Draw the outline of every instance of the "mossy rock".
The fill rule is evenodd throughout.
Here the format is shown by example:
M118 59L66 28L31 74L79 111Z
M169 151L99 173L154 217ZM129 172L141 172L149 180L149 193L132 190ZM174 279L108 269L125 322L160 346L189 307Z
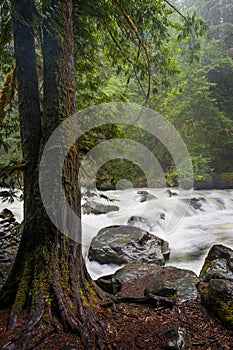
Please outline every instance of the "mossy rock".
M206 174L204 175L203 175L201 179L196 179L194 185L195 189L212 189L214 187L213 184L213 178L210 174Z
M208 282L212 279L222 279L233 280L233 250L220 244L216 245L214 245L210 250L205 260L204 264L200 273L200 277L203 281Z
M224 324L227 329L233 330L233 281L218 279L211 279L207 287L202 291L201 295L202 301L206 308L212 313Z
M217 188L224 189L229 188L233 188L233 172L225 172L227 173L222 173L216 176L214 180L214 186Z
M106 214L113 211L119 211L119 207L114 205L108 205L92 201L88 202L87 202L82 206L83 214L93 214L97 215Z

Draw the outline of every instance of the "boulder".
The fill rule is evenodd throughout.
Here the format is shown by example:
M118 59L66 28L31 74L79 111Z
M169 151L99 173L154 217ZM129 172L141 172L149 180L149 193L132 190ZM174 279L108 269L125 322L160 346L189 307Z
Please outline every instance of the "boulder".
M122 225L111 226L101 229L91 242L88 254L88 258L91 260L95 260L101 264L106 264L111 263L119 265L134 262L157 263L155 264L164 265L169 256L169 246L167 242L137 227Z
M106 214L113 211L119 211L119 207L114 205L108 205L100 203L98 203L93 201L89 201L91 202L87 202L82 206L83 210L83 214L96 214L94 215Z
M219 244L220 245L214 245L210 250L205 260L204 264L200 273L200 277L203 282L201 285L201 298L203 303L209 311L215 315L227 328L233 330L233 250L229 248Z
M174 282L166 281L167 280L153 279L144 290L144 295L146 296L150 294L167 298L171 298L174 302L176 299L177 290Z
M233 330L233 280L215 279L211 279L208 284L207 287L202 290L201 297L203 303L209 311L209 312L214 314L228 329Z
M214 181L214 185L215 187L220 189L233 188L233 172L225 172L227 173L222 173L218 175L215 176Z
M219 244L218 245L214 245L210 250L206 258L203 266L200 273L200 277L204 282L208 282L212 279L228 279L233 280L233 250L229 248Z
M164 281L171 284L171 288L176 289L176 303L181 304L189 300L193 300L197 298L198 294L197 287L199 280L195 273L189 270L172 267L165 267L159 266L155 264L148 264L136 262L127 265L116 272L113 276L115 280L122 284L132 282L136 280L142 287L142 294L145 294L145 290L149 287L153 287L154 282L156 285L156 281Z
M195 181L194 185L195 189L210 189L214 188L213 181L213 177L209 174L204 174L201 179L195 179Z

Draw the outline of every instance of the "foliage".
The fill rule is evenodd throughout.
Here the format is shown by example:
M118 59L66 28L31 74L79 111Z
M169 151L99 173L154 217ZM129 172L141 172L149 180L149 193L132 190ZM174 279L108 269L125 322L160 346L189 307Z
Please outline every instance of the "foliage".
M152 104L154 100L158 101L164 93L171 88L171 79L179 75L180 71L176 56L179 49L177 44L186 41L190 59L193 60L198 43L198 38L205 28L205 24L193 15L182 16L182 22L174 16L175 9L166 1L109 1L100 1L97 5L94 1L74 0L74 36L75 68L78 110L94 104L112 101L132 101ZM11 108L6 107L13 103L14 89L12 74L14 67L10 12L7 1L1 5L1 31L0 40L2 64L1 69L2 73L6 74L2 89L2 97L0 101L0 110L3 120L7 110L11 113ZM40 92L43 99L43 68L41 45L42 40L41 29L47 16L51 19L47 23L47 30L59 32L62 18L55 18L56 8L50 5L50 11L43 11L43 6L46 2L35 1L34 12L34 30L36 35L37 71L41 88ZM15 162L16 158L20 159L20 149L16 149L19 126L16 121L15 114L12 120L9 112L9 115L1 126L2 130L7 130L1 138L1 142L5 149L10 145L14 145L13 159L10 155L4 155L3 168L11 161ZM91 136L90 133L80 140L80 149L83 155L96 144L95 135ZM107 129L98 131L97 139L120 136L119 129L114 126Z

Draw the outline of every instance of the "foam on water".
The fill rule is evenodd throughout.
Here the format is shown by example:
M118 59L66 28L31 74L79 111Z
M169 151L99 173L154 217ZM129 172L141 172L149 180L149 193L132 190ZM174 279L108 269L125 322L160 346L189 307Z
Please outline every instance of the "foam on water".
M140 203L140 195L137 193L139 189L131 189L123 191L109 191L104 193L109 197L117 199L116 205L120 206L120 211L97 216L93 215L83 215L83 232L84 254L86 254L92 237L97 234L100 228L112 225L117 225L126 224L130 217L135 216L139 216L154 224L151 229L150 232L168 241L171 249L171 255L167 265L175 266L190 269L199 274L201 268L203 264L205 256L212 245L219 243L226 245L233 248L233 190L205 190L201 191L195 190L190 196L184 193L179 193L179 196L166 197L164 190L154 189L142 189L159 198L146 202ZM93 278L96 278L107 273L111 272L111 268L105 271L106 267L93 262L88 262L88 268ZM191 198L201 199L201 209L194 209L190 204L187 208L187 202ZM175 223L172 232L167 233L168 223L175 218ZM158 216L161 212L165 213L165 221ZM143 228L143 222L141 219L138 226ZM112 266L112 272L116 270L116 266ZM145 222L145 229L148 230L147 222ZM173 192L179 192L174 188Z

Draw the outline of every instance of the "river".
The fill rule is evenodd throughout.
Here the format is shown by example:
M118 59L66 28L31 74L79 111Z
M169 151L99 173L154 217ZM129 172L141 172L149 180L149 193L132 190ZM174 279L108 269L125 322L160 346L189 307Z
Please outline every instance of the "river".
M84 254L86 254L92 237L97 233L100 228L112 225L119 225L126 224L130 217L135 216L135 225L145 229L169 242L171 251L170 258L166 265L190 269L199 274L201 268L205 257L210 247L215 244L220 243L233 248L233 190L195 190L190 193L182 193L175 189L171 189L172 193L179 194L171 197L167 196L165 189L154 189L142 189L159 198L145 202L140 202L142 196L138 193L139 189L130 189L122 191L110 191L104 192L105 195L116 200L114 204L120 207L119 211L101 215L83 215L83 232ZM93 278L99 277L102 275L113 272L120 267L101 265L87 260L87 266ZM160 212L165 213L165 220L159 217ZM101 199L99 201L106 204L106 200ZM192 198L191 205L187 206L188 202ZM144 220L136 219L141 216ZM200 208L194 208L200 205Z
M119 266L109 265L101 265L95 262L90 262L87 258L87 252L92 238L103 227L114 225L123 225L130 221L130 223L145 229L169 242L171 251L170 258L167 265L190 269L199 274L203 262L209 248L214 244L220 243L233 248L233 190L195 190L191 192L182 192L177 189L170 189L173 194L170 198L165 189L131 189L112 191L105 191L104 195L113 200L112 202L100 197L96 196L92 199L103 204L113 204L119 206L119 211L98 215L91 214L82 216L83 234L83 251L89 272L93 278L97 278L103 275L112 273L119 269ZM23 203L16 201L12 204L4 203L0 203L0 210L6 207L12 210L18 220L21 221L23 217ZM138 193L138 191L146 191L155 197L150 200L142 202L144 192ZM192 197L191 205L188 203Z

